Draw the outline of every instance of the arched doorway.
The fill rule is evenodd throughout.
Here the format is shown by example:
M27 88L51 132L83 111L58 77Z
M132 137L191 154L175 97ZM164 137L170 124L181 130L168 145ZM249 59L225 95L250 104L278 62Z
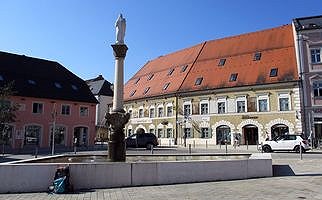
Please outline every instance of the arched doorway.
M13 138L13 133L14 127L11 125L7 125L1 124L0 127L0 144L7 146L12 146Z
M66 144L65 145L66 135L66 128L63 126L59 126L59 125L55 127L55 134L54 139L55 145L61 146L65 146ZM52 145L52 141L53 127L51 127L50 130L50 136L49 140L50 142L50 146Z
M242 143L244 144L255 145L258 143L258 127L254 125L247 125L242 128L243 134L243 139Z
M24 145L40 145L41 135L42 131L42 127L37 125L27 125L25 128Z
M216 128L216 144L225 144L225 141L227 141L227 144L231 144L231 132L230 127L226 126L227 125L223 125Z
M272 126L271 129L271 137L272 139L278 136L284 135L289 133L289 127L284 124L276 124Z
M74 142L76 142L76 146L87 146L88 144L88 128L86 127L75 127L74 130Z

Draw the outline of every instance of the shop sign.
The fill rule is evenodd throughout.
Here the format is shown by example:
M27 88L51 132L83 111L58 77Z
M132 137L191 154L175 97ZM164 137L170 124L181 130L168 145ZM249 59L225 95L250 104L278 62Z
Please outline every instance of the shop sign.
M257 116L244 115L243 114L242 119L256 119L259 117Z

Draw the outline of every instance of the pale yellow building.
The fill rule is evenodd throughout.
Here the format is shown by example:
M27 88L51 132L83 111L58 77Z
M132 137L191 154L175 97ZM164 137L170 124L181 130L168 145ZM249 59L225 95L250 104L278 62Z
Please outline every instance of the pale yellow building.
M126 126L127 135L135 132L139 128L143 128L146 132L155 133L163 145L181 144L185 142L191 144L222 144L226 142L231 145L235 140L242 144L255 145L268 138L283 134L298 134L302 132L300 108L299 82L294 45L293 30L291 24L275 28L206 42L160 57L148 62L126 83L124 92L125 106L126 111L131 113L131 120Z

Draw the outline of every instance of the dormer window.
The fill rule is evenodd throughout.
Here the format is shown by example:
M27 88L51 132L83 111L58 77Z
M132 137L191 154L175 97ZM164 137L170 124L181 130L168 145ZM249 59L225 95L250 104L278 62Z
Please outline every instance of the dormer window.
M195 84L196 85L201 85L202 81L203 81L203 77L200 77L196 79Z
M174 68L173 68L169 70L167 75L169 76L172 75L173 71L174 73Z
M62 88L61 84L57 82L54 83L54 84L56 88L60 88L58 89Z
M253 61L257 61L261 59L261 52L256 52L254 55Z
M143 94L145 94L143 95L147 94L150 89L150 87L148 87L146 88L145 89Z
M73 90L77 91L78 89L78 87L77 86L72 84L71 86Z
M135 82L134 84L137 84L140 80L140 78L138 78Z
M220 59L219 64L218 62L218 66L224 66L226 61L226 59Z
M167 83L163 86L163 90L167 90L168 86L169 88L170 83L169 82Z
M270 72L270 77L276 77L278 74L278 68L272 68Z
M229 81L232 82L237 80L238 73L235 73L231 74Z
M151 74L149 75L147 80L151 80L153 78L154 74Z
M136 90L134 90L130 93L130 97L132 97L136 92Z
M28 83L32 85L36 85L36 82L33 80L29 79L28 82Z
M188 66L189 65L185 65L181 67L181 71L179 72L185 72Z

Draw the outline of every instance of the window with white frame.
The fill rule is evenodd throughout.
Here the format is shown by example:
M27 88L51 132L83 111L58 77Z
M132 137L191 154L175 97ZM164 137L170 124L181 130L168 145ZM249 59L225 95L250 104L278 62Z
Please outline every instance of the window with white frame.
M132 115L132 111L133 113L132 109L129 109L128 112L130 114L130 118L134 117Z
M70 115L70 105L62 105L61 110L61 114L64 115Z
M184 128L184 134L186 138L192 138L193 137L192 133L191 128Z
M164 115L163 107L158 107L158 117L163 117Z
M210 138L211 136L211 134L209 128L201 128L201 138Z
M268 112L269 110L269 100L268 95L259 95L257 98L257 104L258 112Z
M32 113L40 114L43 113L43 103L33 103L32 108Z
M81 106L80 109L80 116L88 116L89 114L89 108L84 106Z
M157 130L158 138L162 138L163 136L163 129L159 128Z
M314 63L321 63L321 49L319 48L315 48L310 50L311 54L311 62Z
M143 118L144 116L144 109L143 108L139 108L138 115L139 118Z
M285 93L284 94L280 94L278 95L279 99L278 97L279 101L279 111L289 111L290 109L290 95Z
M166 135L167 138L172 138L172 130L174 129L170 128L167 128L166 131L167 134Z
M209 102L207 101L201 101L200 104L200 114L203 115L209 114Z
M169 105L171 106L167 106L167 117L171 117L173 114L173 106Z
M128 135L129 137L132 133L132 129L128 129Z
M156 117L155 116L155 108L153 107L151 107L149 111L151 111L149 113L149 117L152 118Z
M246 107L247 109L246 104L246 97L244 96L242 97L237 97L236 100L236 112L238 113L242 113L247 112Z
M322 95L322 80L318 80L320 81L314 81L313 84L313 89L314 97L321 97Z
M189 101L190 102L185 102L183 105L183 115L187 117L187 116L191 115L192 111L191 102Z

